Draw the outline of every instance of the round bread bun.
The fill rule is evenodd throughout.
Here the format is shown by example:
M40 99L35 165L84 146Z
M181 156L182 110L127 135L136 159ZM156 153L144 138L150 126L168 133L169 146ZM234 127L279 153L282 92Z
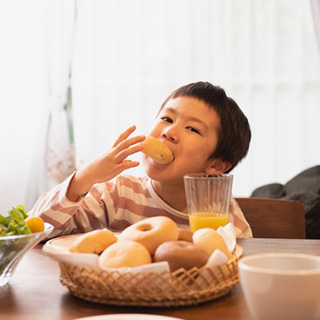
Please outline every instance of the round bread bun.
M229 258L233 257L232 256L228 249L228 248L225 242L221 236L215 230L211 228L205 228L197 230L193 233L193 241L195 245L199 247L204 249L209 255L210 256L213 252L214 250L218 249L222 252Z
M193 234L190 229L185 229L179 228L179 235L178 240L188 241L189 242L193 242Z
M149 156L150 157L156 162L160 164L168 164L172 162L174 158L173 154L169 148L159 140L151 136L147 136L145 140L142 142L143 148L142 152Z
M179 231L177 226L175 222L171 219L167 217L161 216L157 216L155 217L147 218L140 221L130 226L123 230L119 237L119 241L132 240L138 242L147 248L151 255L153 255L157 247L163 242L173 240L177 240L179 235Z
M113 244L103 251L99 258L99 266L102 268L113 268L130 267L134 267L147 264L150 264L152 260L150 254L146 248L142 245L134 241L121 241Z
M209 257L208 253L203 249L194 245L193 243L186 241L167 241L160 245L156 250L154 256L154 262L167 261L169 264L171 272L181 268L188 270L194 267L198 267L199 268L206 264Z
M72 244L69 249L70 252L79 253L92 253L99 254L103 251L109 246L117 241L117 237L113 233L113 232L107 229L101 229L99 230L95 230L84 234L78 237Z

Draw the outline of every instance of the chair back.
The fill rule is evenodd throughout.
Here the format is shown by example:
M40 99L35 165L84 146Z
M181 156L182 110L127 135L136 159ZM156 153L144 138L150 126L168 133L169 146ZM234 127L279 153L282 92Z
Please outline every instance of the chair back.
M299 239L305 239L305 211L303 203L298 201L275 199L255 198L235 198L240 207L243 212L246 219L251 227L253 233L253 237L258 238L276 238Z

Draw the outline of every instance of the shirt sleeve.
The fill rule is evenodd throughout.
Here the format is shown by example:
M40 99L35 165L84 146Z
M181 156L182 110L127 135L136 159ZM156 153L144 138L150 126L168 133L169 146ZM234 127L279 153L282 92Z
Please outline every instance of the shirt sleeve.
M232 222L233 223L237 238L252 238L253 236L251 228L244 215L240 207L234 198L232 196L230 204L230 222Z
M64 181L39 198L32 210L28 214L31 216L39 216L46 222L52 224L54 227L54 231L50 234L50 238L67 234L87 232L96 229L106 228L107 224L107 212L102 197L101 187L94 185L86 195L81 197L77 202L70 201L66 196L67 191L75 173L74 173Z

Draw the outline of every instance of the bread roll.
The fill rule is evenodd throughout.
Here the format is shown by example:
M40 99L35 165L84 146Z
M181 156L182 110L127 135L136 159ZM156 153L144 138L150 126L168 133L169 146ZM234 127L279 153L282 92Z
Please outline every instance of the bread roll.
M204 249L209 255L210 256L214 251L214 250L218 249L222 252L229 258L233 257L232 256L228 249L227 245L223 239L214 229L210 228L204 228L198 230L194 232L193 236L193 240L194 244Z
M130 267L134 267L151 263L151 258L150 254L146 248L142 245L134 241L120 241L113 244L103 251L99 258L99 264L101 268L113 268Z
M189 242L193 242L193 234L190 229L185 229L179 228L179 235L178 240L187 241Z
M113 232L107 229L103 229L99 230L95 230L84 234L78 237L72 244L69 250L75 253L92 253L99 254L103 251L109 246L117 241L117 237L113 233Z
M142 142L143 148L142 152L149 156L150 157L156 162L160 164L168 164L172 162L174 158L173 154L170 149L159 140L151 136L149 136Z

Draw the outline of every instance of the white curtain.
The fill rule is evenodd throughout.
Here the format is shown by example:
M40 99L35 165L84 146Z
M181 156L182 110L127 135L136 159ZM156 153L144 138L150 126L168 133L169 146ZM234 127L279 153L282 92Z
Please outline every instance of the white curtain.
M43 25L45 8L43 0L12 0L8 1L0 1L0 111L0 201L0 213L4 214L14 206L25 203L25 197L28 186L28 179L35 146L35 138L37 134L37 128L40 122L40 113L42 102L42 93L44 77L44 30Z
M312 10L313 19L316 33L319 47L319 51L320 49L320 0L310 0L310 2Z
M205 80L223 86L227 93L236 100L248 117L251 124L253 137L248 157L234 171L234 195L239 196L249 196L255 187L272 182L284 183L301 171L320 162L319 138L320 134L320 63L312 20L309 0L167 0L150 1L146 0L94 0L79 2L76 42L72 73L75 139L78 166L92 160L110 147L118 134L133 123L137 125L139 133L147 133L159 107L168 94L179 86L194 81ZM137 168L131 174L143 174L142 168Z
M75 169L72 122L70 81L71 75L71 64L74 45L74 36L76 28L76 0L47 0L46 5L45 20L47 29L45 33L46 45L46 80L44 90L44 103L42 113L42 119L38 134L35 152L35 156L30 174L30 178L27 190L26 205L27 209L31 209L38 198L44 193L68 177Z

